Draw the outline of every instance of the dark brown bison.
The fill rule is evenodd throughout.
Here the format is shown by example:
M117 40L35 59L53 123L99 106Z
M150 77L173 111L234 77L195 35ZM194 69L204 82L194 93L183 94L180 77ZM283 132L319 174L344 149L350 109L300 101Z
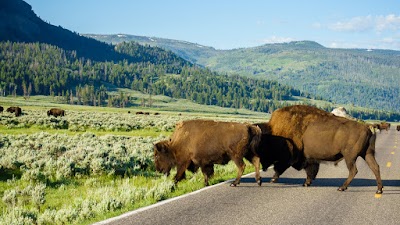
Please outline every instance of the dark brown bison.
M47 116L51 116L51 115L55 117L61 116L65 116L65 110L64 110L57 108L51 108L51 109L47 111Z
M0 112L1 114L4 110L4 107L0 106Z
M270 135L263 132L261 140L257 149L256 150L256 154L260 157L260 161L264 171L266 171L270 165L274 165L275 175L271 178L271 182L276 182L279 177L278 175L282 174L285 170L291 166L296 167L295 163L292 160L297 158L300 153L299 151L293 151L293 144L291 140L280 136ZM297 166L298 170L302 169L302 166ZM294 156L297 155L297 157Z
M16 117L20 117L18 116L22 115L22 109L19 107L13 107L15 106L11 107L7 108L7 109L6 111L10 113L14 113Z
M214 164L226 164L232 159L238 168L237 176L231 186L235 186L239 183L245 167L244 157L255 165L256 181L261 186L261 179L259 171L260 165L260 158L255 154L255 150L261 138L261 131L259 127L250 124L246 124L231 122L223 122L207 120L189 120L177 123L175 130L170 139L159 142L154 145L154 154L156 170L168 175L171 169L176 166L177 172L174 179L176 183L185 178L185 170L196 172L199 167L204 175L204 183L207 187L209 179L214 174Z
M400 131L400 125L397 125L396 128L397 131Z
M368 126L342 117L338 117L332 114L314 107L301 105L295 105L279 109L272 113L270 121L266 124L264 129L268 134L281 137L290 140L290 145L283 146L290 149L291 156L289 162L285 165L290 165L297 169L305 168L307 176L304 186L309 186L318 173L320 161L338 161L344 159L349 171L349 175L345 182L338 190L342 191L346 190L348 186L355 176L357 172L356 163L356 159L360 156L366 161L376 178L378 188L377 193L382 193L382 183L379 168L375 158L375 146L376 134L371 131ZM273 178L277 179L285 168L282 168L276 172ZM279 162L281 167L285 162ZM287 150L282 151L286 154Z

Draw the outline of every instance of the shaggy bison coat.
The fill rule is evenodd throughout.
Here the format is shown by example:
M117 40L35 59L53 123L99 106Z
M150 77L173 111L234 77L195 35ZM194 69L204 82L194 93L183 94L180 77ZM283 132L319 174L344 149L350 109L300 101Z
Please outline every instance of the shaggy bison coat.
M176 128L170 139L158 142L154 146L154 157L156 170L168 175L171 169L176 166L177 170L175 177L175 183L185 178L185 171L188 170L195 172L200 167L204 177L205 184L207 187L209 179L214 174L214 164L226 164L232 159L238 168L237 176L231 186L235 186L240 183L240 179L245 168L244 157L255 165L256 181L261 186L261 179L259 171L260 158L255 154L255 150L261 138L261 131L259 127L250 124L246 124L231 122L225 122L206 120L190 120L177 123Z
M375 146L376 134L371 131L368 126L345 118L339 117L325 111L309 106L299 105L280 108L272 113L270 121L264 125L264 132L270 135L278 136L286 140L290 140L290 145L284 145L282 152L287 155L288 150L291 154L291 157L285 157L283 161L278 159L276 163L281 166L290 165L299 170L304 168L307 174L307 178L304 185L309 186L318 173L320 161L338 161L344 159L349 171L348 177L342 186L337 190L342 191L346 190L348 186L357 173L356 160L359 156L363 158L373 172L376 178L378 188L377 193L382 193L382 183L379 168L375 158ZM276 180L285 169L281 167L275 174L272 181ZM264 143L265 151L277 151L277 147L272 147L268 150L268 143Z
M61 116L65 116L65 110L64 110L57 108L51 108L51 109L47 111L47 116L49 116L53 115L55 117Z
M22 115L22 109L19 107L12 106L12 107L7 108L7 109L6 111L10 113L14 113L16 117L20 117L18 116Z

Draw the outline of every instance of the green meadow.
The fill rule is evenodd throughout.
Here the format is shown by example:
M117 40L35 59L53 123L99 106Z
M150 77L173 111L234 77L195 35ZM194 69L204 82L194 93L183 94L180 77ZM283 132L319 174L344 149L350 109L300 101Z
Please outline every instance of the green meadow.
M170 198L204 188L203 175L199 171L195 173L187 172L187 178L176 185L173 182L174 170L169 177L155 172L153 158L153 144L168 137L174 130L175 124L179 121L198 118L218 120L256 123L268 120L270 114L211 106L198 105L185 100L176 100L160 96L153 96L153 107L110 108L59 104L57 97L33 96L28 99L7 97L0 97L0 105L6 108L10 106L21 106L23 113L19 118L8 112L0 113L0 195L2 199L0 203L0 224L88 224L105 219ZM210 181L211 185L232 179L236 176L236 168L232 162L226 165L215 165L215 176ZM66 117L48 117L45 112L54 106L66 110ZM246 173L254 172L254 167L247 161ZM150 115L136 115L137 111L148 112ZM138 101L146 96L137 96Z

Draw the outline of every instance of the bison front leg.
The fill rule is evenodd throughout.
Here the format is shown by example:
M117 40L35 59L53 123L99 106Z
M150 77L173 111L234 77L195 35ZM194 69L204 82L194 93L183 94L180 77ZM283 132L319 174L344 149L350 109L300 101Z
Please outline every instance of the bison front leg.
M270 181L270 183L276 183L278 180L280 176L280 175L284 173L285 170L289 168L289 165L285 163L275 163L274 166L274 170L275 172L273 176Z
M213 176L214 172L214 165L212 164L210 165L202 166L201 169L204 176L204 178L205 186L209 186L209 178Z
M174 181L175 181L175 184L179 182L180 180L185 179L186 175L185 177L185 172L188 167L189 167L190 163L190 162L186 163L183 163L177 166L177 173L176 173Z
M314 181L319 170L320 164L318 163L308 163L308 164L305 168L305 169L307 176L305 183L304 182L303 186L307 187L311 185L313 179Z

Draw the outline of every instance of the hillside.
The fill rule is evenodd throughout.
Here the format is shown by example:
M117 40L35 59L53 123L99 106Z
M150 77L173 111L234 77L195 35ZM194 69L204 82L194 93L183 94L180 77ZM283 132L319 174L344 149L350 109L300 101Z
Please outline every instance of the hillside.
M238 74L257 78L275 80L280 83L292 86L302 91L316 95L339 104L351 104L364 107L394 111L400 111L400 102L398 98L400 94L400 51L372 49L337 49L327 48L315 42L305 41L277 44L269 44L257 47L228 50L218 50L192 43L167 39L143 37L130 35L86 35L110 43L115 43L125 41L135 41L142 44L156 46L171 50L182 57L216 71L231 74Z
M45 43L56 46L65 50L76 51L78 56L88 58L99 61L110 60L118 61L125 59L123 58L129 59L129 57L114 51L114 46L100 42L93 39L82 36L76 33L63 28L60 26L55 26L45 22L34 13L31 6L22 0L0 0L0 41L23 42L29 43L36 42Z
M20 0L6 0L1 2L0 21L1 38L0 45L0 93L4 96L23 96L26 100L32 95L48 95L56 97L57 103L116 107L137 106L137 98L118 90L129 89L143 93L144 97L140 101L140 105L152 106L152 96L163 95L175 99L185 99L198 104L218 106L235 109L246 109L262 112L271 112L278 108L291 104L312 104L313 100L324 100L317 96L269 79L261 79L215 72L209 69L191 63L178 56L171 51L158 47L153 47L148 44L142 45L135 42L121 42L115 45L104 43L46 23L36 16L29 5ZM355 118L397 120L400 116L395 113L364 109L356 109L351 113ZM199 56L207 55L211 59L222 56L230 51L221 51L195 44L189 56L195 53ZM183 49L193 45L187 42L169 40L170 45L178 45ZM325 101L317 105L328 111L335 105ZM305 46L296 46L301 49Z
M214 48L192 43L188 42L162 38L154 37L149 37L132 35L122 34L109 35L93 34L82 34L83 36L88 37L107 43L115 45L124 42L129 42L133 41L142 44L142 45L155 47L155 46L172 51L181 57L193 63L204 65L204 58L213 57L219 52Z

